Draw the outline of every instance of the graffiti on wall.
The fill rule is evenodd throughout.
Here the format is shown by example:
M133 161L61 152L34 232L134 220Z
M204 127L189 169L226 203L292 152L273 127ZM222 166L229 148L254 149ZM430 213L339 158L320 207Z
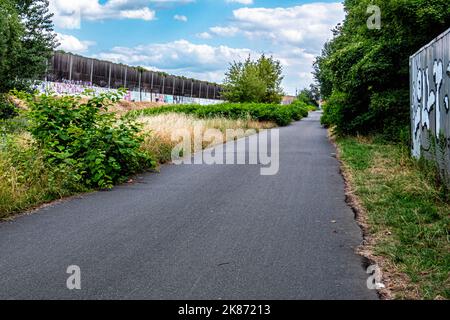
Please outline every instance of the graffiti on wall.
M98 95L102 93L112 92L116 93L117 89L112 89L95 86L88 82L63 80L62 82L52 82L46 81L36 84L35 89L42 93L50 93L58 95L83 95L88 90L95 95ZM171 104L197 104L206 105L222 103L224 101L218 100L206 99L178 96L147 92L131 91L128 89L123 97L124 100L132 102L149 102Z
M450 160L449 156L450 138L450 116L449 112L450 104L449 98L450 92L450 29L411 57L410 61L411 111L412 145L412 153L414 157L419 158L423 156L429 159L437 160L440 167L450 173ZM437 150L437 145L441 148Z

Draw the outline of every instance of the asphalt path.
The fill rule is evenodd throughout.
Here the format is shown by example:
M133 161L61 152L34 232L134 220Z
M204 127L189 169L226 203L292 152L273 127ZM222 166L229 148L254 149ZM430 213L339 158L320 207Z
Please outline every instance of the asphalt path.
M261 164L251 165L167 165L162 167L160 173L149 173L138 176L133 183L119 186L110 191L91 193L50 205L35 212L0 224L0 299L377 299L376 292L367 288L366 281L369 275L364 270L362 260L354 251L362 240L361 231L355 222L353 212L345 202L344 183L339 171L339 164L333 155L335 151L319 121L319 113L315 112L307 119L280 129L279 170L276 175L261 175ZM79 266L81 274L81 290L69 290L66 285L68 266Z

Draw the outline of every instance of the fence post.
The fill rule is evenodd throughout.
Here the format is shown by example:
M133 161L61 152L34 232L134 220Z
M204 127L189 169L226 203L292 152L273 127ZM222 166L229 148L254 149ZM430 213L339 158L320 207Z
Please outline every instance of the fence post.
M191 98L193 98L193 81L191 81Z
M176 85L175 76L173 79L173 91L172 89L173 92L172 94L174 97L175 93L175 83Z
M160 92L164 95L165 94L164 89L165 91L165 78L163 75L162 79L163 77L162 88L162 92Z
M125 66L124 81L124 88L126 88L127 82L127 72L128 68L126 67Z
M142 101L142 96L141 85L141 81L142 73L139 69L139 76L138 80L139 78L138 84L139 82L138 86L139 84L139 99L141 103Z
M90 83L92 87L93 85L93 74L94 64L94 60L91 60L91 66L90 79Z
M201 98L201 94L202 82L200 82L199 85L199 98Z
M74 56L70 55L69 64L69 81L73 80L72 79L72 74L73 70L72 72L73 64L73 57Z
M206 95L206 99L208 99L209 93L209 84L207 84L207 90Z
M109 69L109 73L108 84L108 88L111 89L111 77L112 69L112 65L110 62Z
M151 102L153 102L153 93L154 77L154 72L151 72L151 81L150 96Z

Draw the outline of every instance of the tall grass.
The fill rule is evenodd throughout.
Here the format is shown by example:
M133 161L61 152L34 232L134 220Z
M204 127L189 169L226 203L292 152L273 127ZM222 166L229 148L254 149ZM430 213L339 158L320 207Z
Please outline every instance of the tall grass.
M19 212L47 202L56 199L86 190L85 188L73 181L68 180L64 172L56 172L45 163L41 150L35 147L31 136L27 133L3 135L0 148L0 219L8 217L12 213Z
M251 119L255 121L265 121L274 122L280 126L284 126L288 125L293 121L297 121L308 116L308 105L296 104L288 106L272 104L250 103L222 103L224 104L201 106L203 105L176 105L155 107L142 110L134 110L126 114L130 117L138 117L143 115L150 116L169 113L179 113L193 115L202 119L218 117L229 119Z
M209 129L215 129L220 130L223 134L229 129L242 129L244 132L249 129L253 129L257 131L264 129L274 128L276 124L272 122L260 122L249 119L236 119L236 120L219 117L200 119L192 115L176 113L170 113L166 114L161 114L153 116L141 116L136 120L143 125L143 131L148 133L143 145L144 149L149 152L161 163L169 162L171 159L171 151L177 142L172 140L172 133L177 130L181 130L189 132L193 138L195 132L202 134ZM193 145L193 151L196 152L207 146L206 144L198 145ZM224 142L226 138L224 134Z

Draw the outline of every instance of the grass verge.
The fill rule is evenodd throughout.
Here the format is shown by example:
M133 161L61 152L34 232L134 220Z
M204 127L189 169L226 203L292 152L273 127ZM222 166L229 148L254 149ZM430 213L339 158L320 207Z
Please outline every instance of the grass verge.
M383 280L387 288L381 292L385 297L399 299L450 299L450 204L446 200L445 189L437 182L435 169L423 161L417 161L411 158L408 148L398 145L380 142L375 139L354 137L336 138L344 174L348 184L348 196L358 213L358 219L366 234L366 244L359 250L362 254L380 265L384 273Z

